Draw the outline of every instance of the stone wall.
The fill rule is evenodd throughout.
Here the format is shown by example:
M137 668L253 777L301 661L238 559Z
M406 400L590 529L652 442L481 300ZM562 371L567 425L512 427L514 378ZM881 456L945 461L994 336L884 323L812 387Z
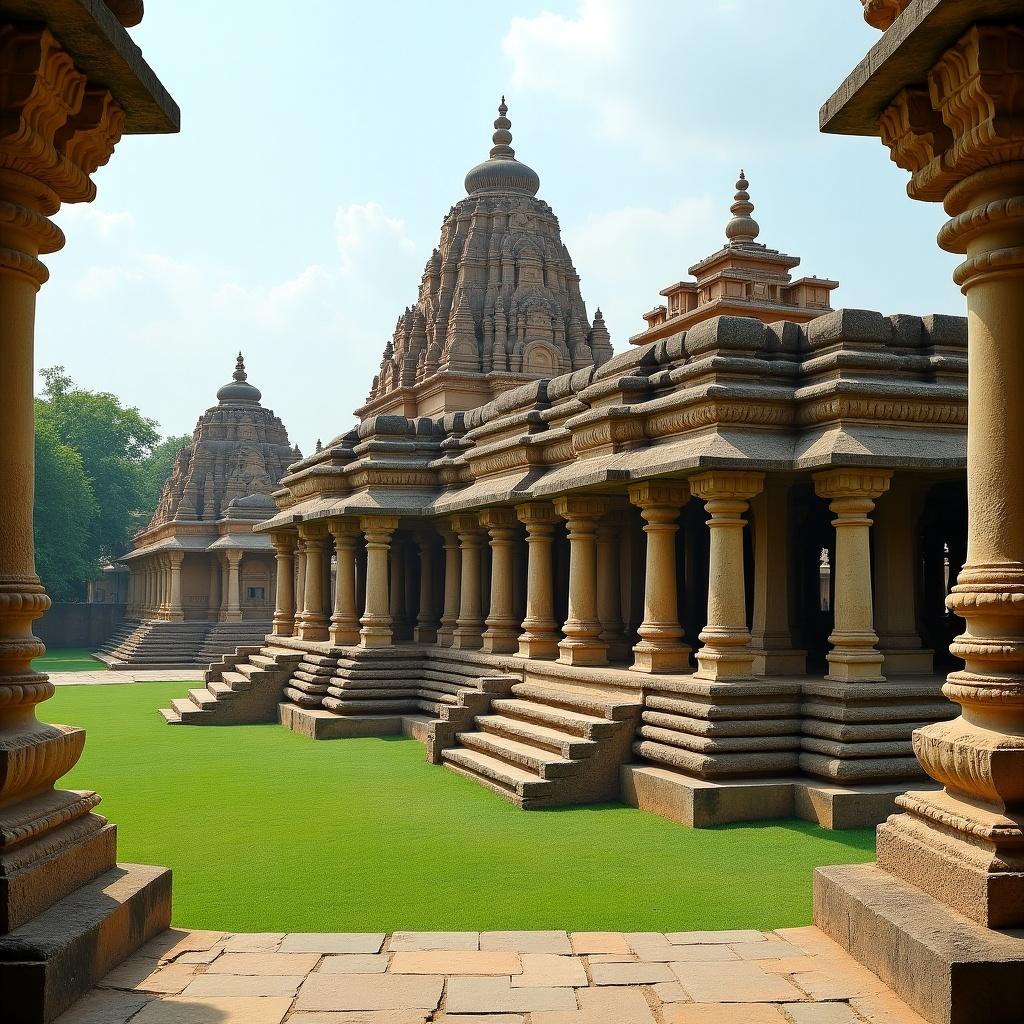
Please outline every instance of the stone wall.
M124 618L125 604L115 604L56 602L34 625L34 633L50 648L97 648L111 635Z

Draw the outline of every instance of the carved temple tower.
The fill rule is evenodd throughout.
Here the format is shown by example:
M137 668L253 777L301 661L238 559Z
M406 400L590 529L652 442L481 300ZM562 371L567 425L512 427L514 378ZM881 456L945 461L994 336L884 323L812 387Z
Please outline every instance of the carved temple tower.
M471 169L465 177L466 196L451 209L442 224L441 237L424 270L416 303L403 311L385 348L379 374L373 382L366 404L356 412L362 418L393 412L409 417L472 409L524 382L605 363L613 351L600 309L589 321L573 262L561 238L558 220L546 202L535 197L541 185L538 173L515 157L506 105L502 97L489 158Z
M150 524L135 536L132 549L123 559L129 568L127 622L101 650L101 657L115 668L157 664L204 664L244 643L258 643L270 631L274 596L274 555L269 539L252 532L252 525L270 515L275 507L271 494L288 468L301 454L289 444L287 430L279 418L261 405L261 392L248 381L241 352L232 379L217 391L217 404L206 410L197 423L191 444L180 449Z

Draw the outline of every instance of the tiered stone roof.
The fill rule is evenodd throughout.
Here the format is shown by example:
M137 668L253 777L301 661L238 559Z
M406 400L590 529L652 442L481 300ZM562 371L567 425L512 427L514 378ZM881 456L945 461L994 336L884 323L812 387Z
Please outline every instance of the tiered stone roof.
M547 203L535 197L541 182L536 172L515 158L506 104L502 97L489 158L469 171L464 182L468 195L451 209L443 222L440 242L425 266L416 303L401 313L364 407L356 412L362 417L396 410L406 415L431 414L470 408L523 381L603 364L612 354L611 341L600 310L590 322L571 258L562 241L558 220Z

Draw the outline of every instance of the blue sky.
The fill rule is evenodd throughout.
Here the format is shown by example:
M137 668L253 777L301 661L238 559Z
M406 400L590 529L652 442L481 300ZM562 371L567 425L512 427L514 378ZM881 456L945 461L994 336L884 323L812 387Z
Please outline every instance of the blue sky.
M738 168L746 168L763 243L803 258L798 272L838 278L837 305L913 313L963 312L963 299L949 279L956 258L940 252L932 240L943 219L941 208L906 199L906 179L877 140L827 137L817 132L817 110L877 38L854 0L607 0L523 2L293 0L288 6L263 0L152 0L133 37L182 108L181 135L124 138L109 166L96 173L99 195L92 207L68 207L57 217L69 239L64 251L46 258L53 274L40 299L36 365L63 364L80 385L112 391L174 433L190 431L243 349L251 377L304 451L347 428L365 395L397 316L415 297L420 275L449 207L463 195L464 172L487 155L497 99L506 94L517 155L540 172L541 193L559 217L589 310L602 306L617 351L643 326L640 315L661 300L657 292L721 245Z

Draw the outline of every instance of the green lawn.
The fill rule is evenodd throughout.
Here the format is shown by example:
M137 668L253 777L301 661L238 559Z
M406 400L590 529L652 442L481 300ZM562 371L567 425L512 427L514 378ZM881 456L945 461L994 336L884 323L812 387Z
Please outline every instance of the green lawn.
M173 867L175 925L243 931L445 929L683 930L696 928L781 927L810 923L812 871L816 865L873 860L873 830L829 832L799 821L696 831L621 805L523 812L476 784L425 762L423 746L405 738L309 741L274 725L222 727L169 727L156 713L171 697L184 695L187 683L65 687L40 709L47 720L82 725L89 731L84 756L63 785L97 789L105 799L99 810L119 825L119 859Z
M39 671L54 672L104 671L107 667L101 662L91 656L92 652L90 648L55 648L47 650L44 656L33 661L32 667Z

